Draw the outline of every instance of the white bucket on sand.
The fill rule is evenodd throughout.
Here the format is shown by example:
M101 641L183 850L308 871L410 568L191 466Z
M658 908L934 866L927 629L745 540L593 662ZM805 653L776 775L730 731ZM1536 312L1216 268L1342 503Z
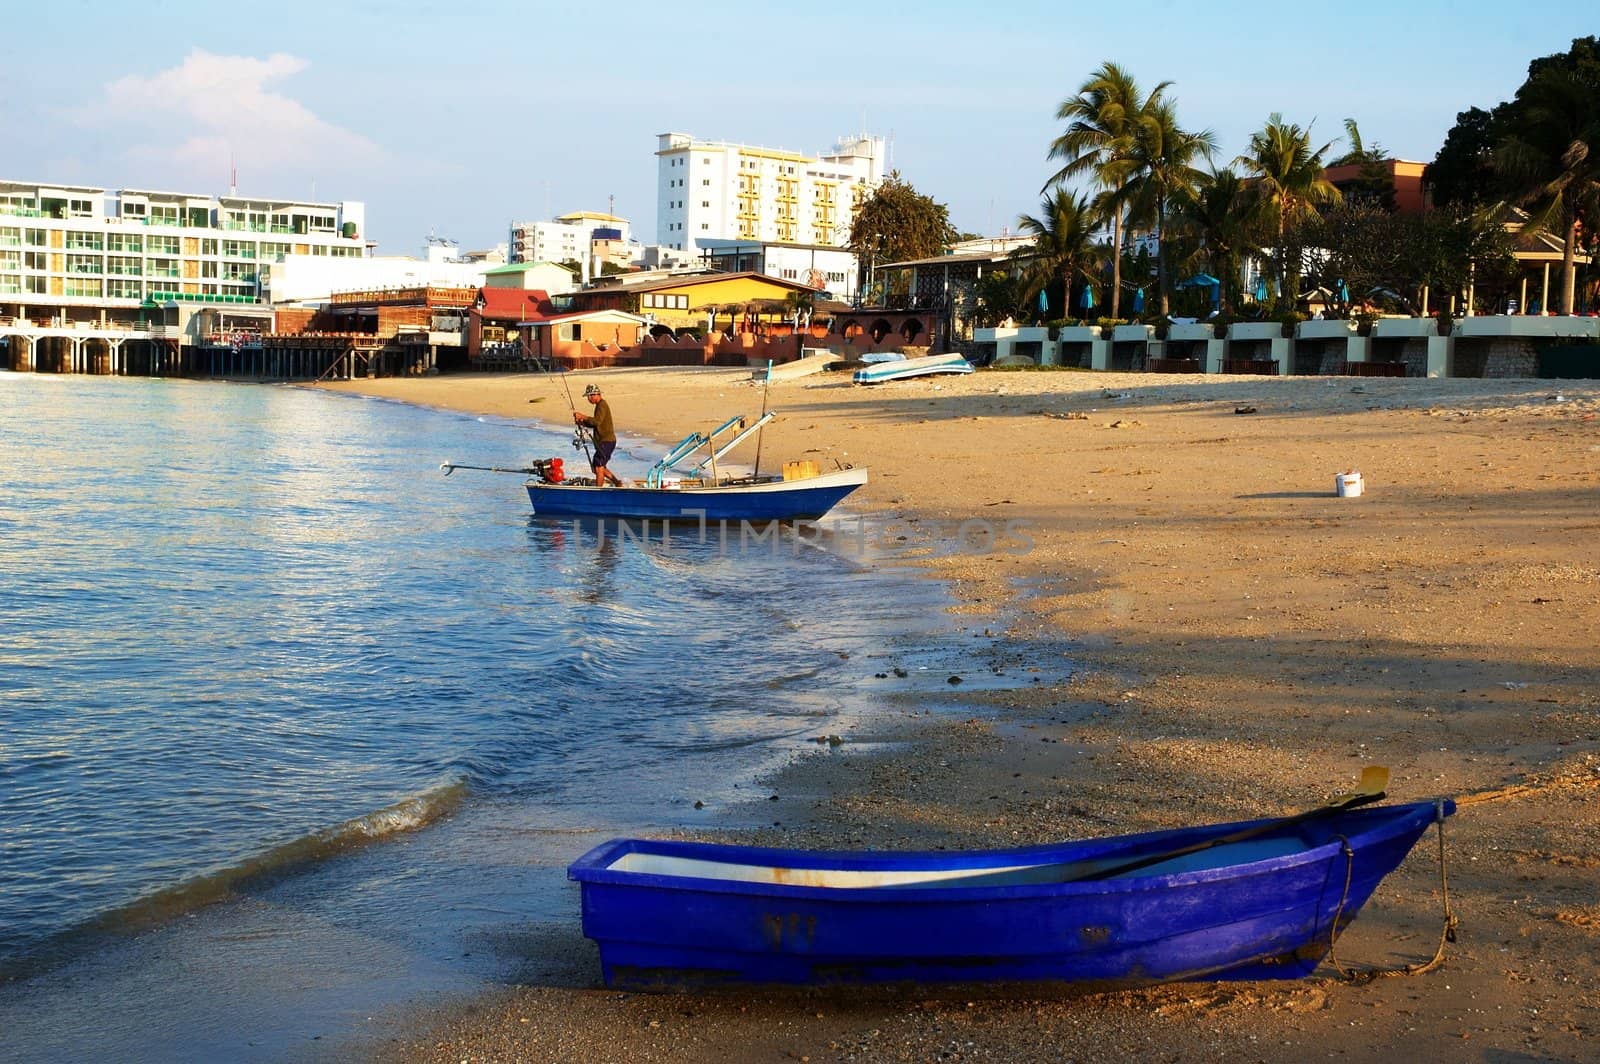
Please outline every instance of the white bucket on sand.
M1363 479L1361 473L1354 470L1336 474L1336 496L1343 498L1361 497L1363 490Z

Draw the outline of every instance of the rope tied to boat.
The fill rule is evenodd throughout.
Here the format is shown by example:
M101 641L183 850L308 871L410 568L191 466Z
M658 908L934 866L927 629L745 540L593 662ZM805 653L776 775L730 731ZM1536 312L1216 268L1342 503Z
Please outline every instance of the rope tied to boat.
M1334 942L1338 935L1340 917L1348 896L1353 874L1353 850L1344 836L1339 836L1346 863L1345 883L1330 931L1328 960L1342 978L1352 983L1363 985L1381 978L1420 975L1438 968L1443 962L1447 943L1455 943L1459 921L1451 906L1449 888L1444 831L1445 823L1444 803L1441 799L1435 802L1435 819L1438 843L1438 861L1444 917L1439 941L1434 956L1426 962L1385 969L1372 969L1364 971L1349 970L1340 964L1334 953Z

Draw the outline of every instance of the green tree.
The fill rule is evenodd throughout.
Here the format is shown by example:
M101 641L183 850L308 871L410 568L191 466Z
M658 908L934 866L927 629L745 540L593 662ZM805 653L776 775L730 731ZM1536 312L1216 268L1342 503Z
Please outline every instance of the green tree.
M1355 119L1344 119L1345 136L1350 148L1345 153L1328 164L1331 168L1354 165L1359 168L1356 178L1344 182L1339 186L1346 199L1368 202L1386 211L1393 211L1396 207L1393 177L1388 166L1389 154L1377 141L1367 147Z
M1064 163L1045 185L1044 189L1084 176L1092 177L1100 192L1095 203L1098 212L1112 221L1112 287L1110 316L1119 316L1121 277L1121 254L1130 180L1136 168L1136 141L1139 117L1160 100L1170 81L1159 84L1145 97L1133 76L1118 64L1107 61L1084 82L1077 95L1064 100L1058 108L1056 118L1067 123L1066 130L1051 143L1048 157Z
M973 316L976 325L980 327L994 327L1007 318L1016 318L1024 315L1025 298L1022 279L1013 270L997 269L986 273L975 282L976 309Z
M1281 289L1291 306L1298 301L1301 266L1297 255L1291 254L1285 239L1289 231L1319 217L1318 207L1339 203L1342 195L1323 175L1323 157L1331 147L1331 142L1313 150L1309 130L1283 120L1281 113L1272 113L1263 129L1252 135L1247 150L1234 161L1254 178L1252 190L1264 227L1275 239L1273 250Z
M1175 199L1173 207L1173 230L1187 236L1198 245L1204 264L1220 282L1219 307L1225 314L1233 309L1233 296L1240 288L1240 276L1243 257L1259 250L1259 222L1248 188L1235 170L1225 168L1205 175L1195 188L1182 191Z
M1071 295L1074 280L1093 278L1092 268L1100 255L1095 240L1096 218L1088 202L1083 196L1058 188L1052 196L1042 201L1039 216L1021 215L1018 220L1019 230L1036 238L1035 247L1019 252L1019 259L1025 258L1024 289L1027 298L1033 298L1059 278L1063 285L1063 317L1070 313Z
M1157 247L1157 280L1159 313L1164 316L1168 315L1170 286L1166 225L1169 207L1175 199L1194 189L1207 175L1199 166L1215 152L1216 138L1210 130L1195 132L1183 130L1177 121L1176 101L1163 97L1146 106L1135 123L1134 148L1127 164L1129 171L1129 209L1132 216L1153 219L1160 238Z
M1547 65L1537 70L1516 94L1518 118L1499 139L1492 157L1494 168L1512 192L1512 200L1531 211L1523 233L1552 233L1563 240L1562 313L1573 314L1576 302L1575 255L1582 231L1589 231L1600 218L1600 59L1583 66Z
M862 206L852 222L848 246L857 256L864 276L870 276L880 264L930 257L939 254L957 235L949 220L948 207L917 191L894 170Z
M1491 158L1498 130L1505 120L1506 103L1491 112L1474 107L1457 114L1456 121L1434 159L1424 170L1424 181L1435 207L1460 207L1469 210L1498 198L1498 182Z
M1389 157L1388 152L1375 142L1369 149L1365 144L1357 122L1354 118L1345 118L1344 125L1347 140L1350 146L1348 151L1327 165L1340 166L1386 161Z

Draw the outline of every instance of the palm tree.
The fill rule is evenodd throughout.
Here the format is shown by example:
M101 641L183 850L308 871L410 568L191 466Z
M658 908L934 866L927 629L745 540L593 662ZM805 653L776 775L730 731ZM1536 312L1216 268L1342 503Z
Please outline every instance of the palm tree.
M1245 183L1235 171L1225 168L1211 172L1194 188L1179 195L1173 205L1175 231L1183 232L1200 245L1210 270L1220 281L1219 309L1226 313L1232 308L1230 293L1237 290L1242 257L1258 251L1259 221Z
M1318 207L1341 202L1341 193L1323 176L1324 164L1323 157L1331 147L1332 141L1315 150L1311 147L1310 130L1283 121L1281 113L1272 113L1262 130L1252 135L1246 152L1234 161L1255 179L1251 190L1268 231L1276 234L1275 252L1279 260L1278 269L1280 280L1284 281L1291 301L1298 300L1299 262L1290 263L1283 239L1290 228L1320 216Z
M1018 218L1018 230L1036 237L1036 246L1021 253L1030 260L1024 275L1027 297L1031 299L1058 277L1064 281L1063 299L1070 309L1071 291L1074 277L1092 277L1091 268L1100 254L1095 241L1096 219L1088 201L1083 196L1058 188L1053 195L1042 201L1040 216L1023 215Z
M1084 82L1077 95L1060 103L1056 118L1068 123L1066 130L1050 144L1049 158L1063 160L1064 165L1052 176L1041 191L1083 175L1091 175L1101 190L1095 201L1095 209L1112 220L1112 287L1110 316L1118 316L1120 300L1121 256L1127 185L1134 148L1134 133L1138 118L1152 102L1158 101L1171 82L1163 82L1144 97L1132 75L1118 64L1107 61Z
M1160 97L1152 101L1138 116L1135 126L1133 151L1125 164L1129 181L1129 213L1154 219L1158 233L1157 268L1160 314L1165 318L1169 309L1169 291L1165 226L1169 207L1175 199L1196 187L1206 174L1198 165L1209 159L1216 147L1215 134L1209 130L1192 133L1178 126L1175 101Z
M1352 118L1346 118L1343 123L1350 150L1327 165L1331 167L1355 164L1381 163L1389 158L1388 152L1376 141L1369 149L1365 145L1356 120Z
M1531 210L1523 233L1557 232L1563 238L1562 313L1574 314L1576 278L1574 256L1582 217L1600 217L1600 116L1593 102L1600 87L1574 70L1548 67L1528 82L1518 96L1525 106L1523 115L1500 142L1493 155L1494 166L1519 193L1515 200Z

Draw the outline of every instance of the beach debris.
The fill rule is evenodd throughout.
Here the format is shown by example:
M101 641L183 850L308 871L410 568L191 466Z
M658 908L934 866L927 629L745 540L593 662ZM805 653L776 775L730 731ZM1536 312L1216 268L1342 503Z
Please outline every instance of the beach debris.
M897 678L905 678L908 676L908 672L903 668L896 666L892 668L893 675Z
M947 683L951 685L960 685L963 681L961 676L953 674L947 678Z
M1107 427L1115 429L1124 428L1138 427L1142 426L1142 422L1136 419L1119 419L1110 423Z
M693 804L693 807L697 810L705 809L704 802L700 800L696 800Z
M814 737L812 741L820 745L826 744L832 747L836 747L846 742L842 737L836 734L824 734Z
M1247 415L1257 413L1257 408L1252 405L1246 405L1242 406L1236 406L1233 411L1235 415Z
M1117 392L1109 389L1103 390L1103 398L1115 400L1127 399L1132 397L1132 392Z
M1365 394L1367 389L1362 385L1356 385L1350 388L1350 392L1353 394Z
M1043 416L1057 419L1066 420L1088 420L1088 414L1080 412L1050 412L1046 411Z
M875 678L880 679L884 679L888 678L888 674L883 672L878 673L874 674Z

